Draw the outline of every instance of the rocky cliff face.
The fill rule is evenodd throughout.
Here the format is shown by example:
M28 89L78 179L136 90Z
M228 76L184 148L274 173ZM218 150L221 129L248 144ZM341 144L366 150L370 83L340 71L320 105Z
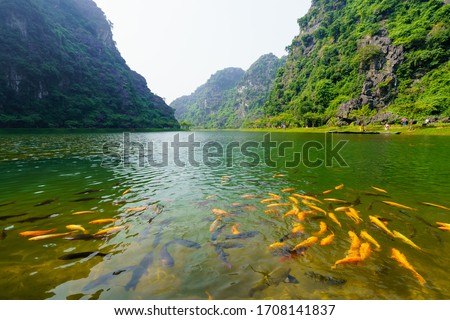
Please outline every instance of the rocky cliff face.
M112 37L111 25L106 19L103 13L92 0L2 0L0 4L0 126L5 127L112 127L135 128L153 127L158 128L179 126L173 115L173 110L147 88L146 80L128 67L118 51Z

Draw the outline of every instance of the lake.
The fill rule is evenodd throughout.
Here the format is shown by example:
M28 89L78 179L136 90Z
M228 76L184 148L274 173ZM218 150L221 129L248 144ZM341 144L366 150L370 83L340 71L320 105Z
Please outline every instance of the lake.
M450 299L450 255L450 232L439 229L436 222L450 223L450 205L449 162L450 138L442 136L372 135L334 135L281 132L274 133L225 131L221 132L198 132L63 134L17 134L1 135L0 188L0 299L359 299ZM392 248L401 252L415 271L402 267L392 256ZM29 239L38 234L22 236L25 231L47 231L51 235L64 233L57 237ZM352 254L358 256L353 264L334 264ZM379 244L379 248L360 234L364 230ZM361 242L372 251L362 257ZM375 217L386 229L370 221ZM360 218L351 217L351 207ZM320 243L326 236L330 243ZM427 283L420 283L419 274ZM330 217L333 212L337 222Z

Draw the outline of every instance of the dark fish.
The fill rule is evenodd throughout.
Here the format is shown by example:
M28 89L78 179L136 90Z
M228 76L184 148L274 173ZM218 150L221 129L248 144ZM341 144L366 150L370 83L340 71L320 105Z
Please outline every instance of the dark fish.
M151 252L145 256L140 262L138 266L136 266L133 270L132 276L130 280L125 287L126 290L135 289L140 280L144 274L146 274L148 269L153 263L154 258L154 254L155 253Z
M331 276L325 276L321 274L311 271L307 271L309 272L305 272L305 275L317 281L330 285L342 285L346 283L347 281L348 280L336 278Z
M201 247L201 245L193 241L182 239L174 239L175 244L176 243L184 246L190 248L200 249Z
M389 195L378 193L367 191L366 192L362 192L361 194L369 196L380 197L392 198Z
M70 201L71 202L85 202L93 200L98 200L99 198L88 197L86 198L82 198Z
M4 216L0 217L0 221L8 220L9 219L18 217L22 216L27 215L27 213L23 213L21 214L14 215Z
M353 203L354 206L361 204L361 201L360 196L358 196Z
M58 258L58 259L63 260L72 260L84 258L99 256L102 257L108 255L100 252L81 252L79 253L74 253L65 255Z
M230 239L244 239L251 238L256 236L261 232L257 231L248 231L250 232L246 232L234 235L225 235L225 239L229 240Z
M30 223L42 220L45 220L51 217L52 216L54 215L52 214L49 215L41 217L34 217L30 218L17 221L17 223Z
M115 276L119 275L124 272L128 271L127 269L124 269L103 275L92 281L84 287L83 288L82 290L84 291L88 291L97 287L101 285L105 285L108 284L111 279ZM128 268L131 269L131 268L132 267Z
M304 234L305 233L298 232L292 233L293 232L286 234L286 235L281 238L280 238L279 242L284 242L290 239L295 239L303 236Z
M15 204L15 201L11 201L11 202L0 204L0 207L7 206L8 205Z
M250 289L249 294L251 298L257 292L263 291L270 286L277 286L281 283L292 283L297 284L300 282L296 278L291 275L290 274L291 269L289 268L280 267L269 273L254 271L263 274L263 279Z
M174 266L175 262L173 258L168 251L168 247L174 242L172 240L164 245L163 246L160 251L159 254L160 261L163 266L170 267L170 268Z
M442 239L436 231L432 228L428 228L426 229L428 233L432 235L441 245L442 243Z
M416 229L411 223L407 223L407 225L409 232L409 236L410 238L414 238L416 234Z
M162 221L156 234L153 242L152 247L155 248L158 246L161 241L164 229L168 226L169 226L173 219L167 219L163 221Z
M0 233L0 240L2 240L6 239L7 235L6 231L4 230L3 229Z
M65 240L75 241L76 240L81 240L86 241L95 239L100 238L90 234L77 234L63 238Z
M39 203L33 206L36 207L47 205L51 203L52 203L58 199L50 199L48 200L47 200L43 202Z
M232 267L232 266L229 262L227 256L228 258L228 255L221 246L216 245L214 246L215 250L215 251L218 255L220 260L224 262L227 268L231 269Z
M87 190L75 193L73 194L76 195L83 195L99 192L103 190L100 189L89 189Z
M224 224L222 225L215 230L214 231L211 235L211 239L212 241L216 241L224 229L226 225Z
M434 228L437 227L433 225L429 222L420 216L416 215L415 214L415 218L419 220L425 224L430 227Z
M213 245L218 246L222 248L223 249L242 248L244 247L244 245L240 243L224 242L220 242L222 243L217 243Z

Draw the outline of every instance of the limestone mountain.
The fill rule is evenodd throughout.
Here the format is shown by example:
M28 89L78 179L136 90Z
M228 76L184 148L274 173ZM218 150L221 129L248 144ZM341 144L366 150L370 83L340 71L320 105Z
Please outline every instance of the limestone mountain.
M406 1L384 0L367 1L363 0L313 0L308 14L298 20L301 31L288 48L289 53L285 66L281 68L264 109L266 117L253 125L277 125L281 123L294 126L331 124L347 124L353 122L363 110L372 116L371 120L383 123L402 117L418 119L433 116L450 116L450 6L448 1L436 0L429 1L415 0Z
M175 114L178 120L188 122L197 127L214 128L239 128L246 122L254 120L263 116L262 107L267 99L275 78L279 69L284 63L284 58L280 59L272 54L266 54L261 57L245 72L241 69L231 68L219 71L210 78L207 83L198 88L194 93L189 96L182 97L174 101L171 105L176 111Z
M129 68L117 49L112 37L111 24L102 12L92 0L0 0L0 127L85 127L158 128L179 126L173 115L173 110L159 97L149 90L144 78Z

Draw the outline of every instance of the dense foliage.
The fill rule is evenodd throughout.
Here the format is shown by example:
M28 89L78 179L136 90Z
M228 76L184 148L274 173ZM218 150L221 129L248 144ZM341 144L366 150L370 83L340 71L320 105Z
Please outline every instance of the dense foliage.
M129 68L118 51L112 39L111 26L102 12L92 0L1 0L0 5L0 127L85 127L158 128L178 126L171 109L162 99L150 92L144 78Z
M192 95L179 98L170 105L176 109L176 118L197 127L214 128L238 128L264 116L262 107L266 101L276 75L277 71L285 62L284 58L280 59L272 54L268 54L261 57L245 72L241 69L231 68L225 69L216 73L203 85L196 90Z
M395 69L396 81L390 78L374 87L388 103L372 106L379 113L393 111L400 117L413 117L417 119L431 115L450 115L450 88L449 69L450 47L450 5L440 0L423 1L419 0L400 1L394 0L332 0L313 0L312 6L308 14L298 20L301 32L287 49L289 53L285 66L279 70L275 85L264 108L265 118L252 124L256 126L267 125L276 125L282 122L293 125L314 125L323 124L335 117L340 106L360 96L367 78L373 65L385 55L382 47L375 45L359 45L364 39L372 39L385 33L392 39L392 44L401 48L403 59Z

